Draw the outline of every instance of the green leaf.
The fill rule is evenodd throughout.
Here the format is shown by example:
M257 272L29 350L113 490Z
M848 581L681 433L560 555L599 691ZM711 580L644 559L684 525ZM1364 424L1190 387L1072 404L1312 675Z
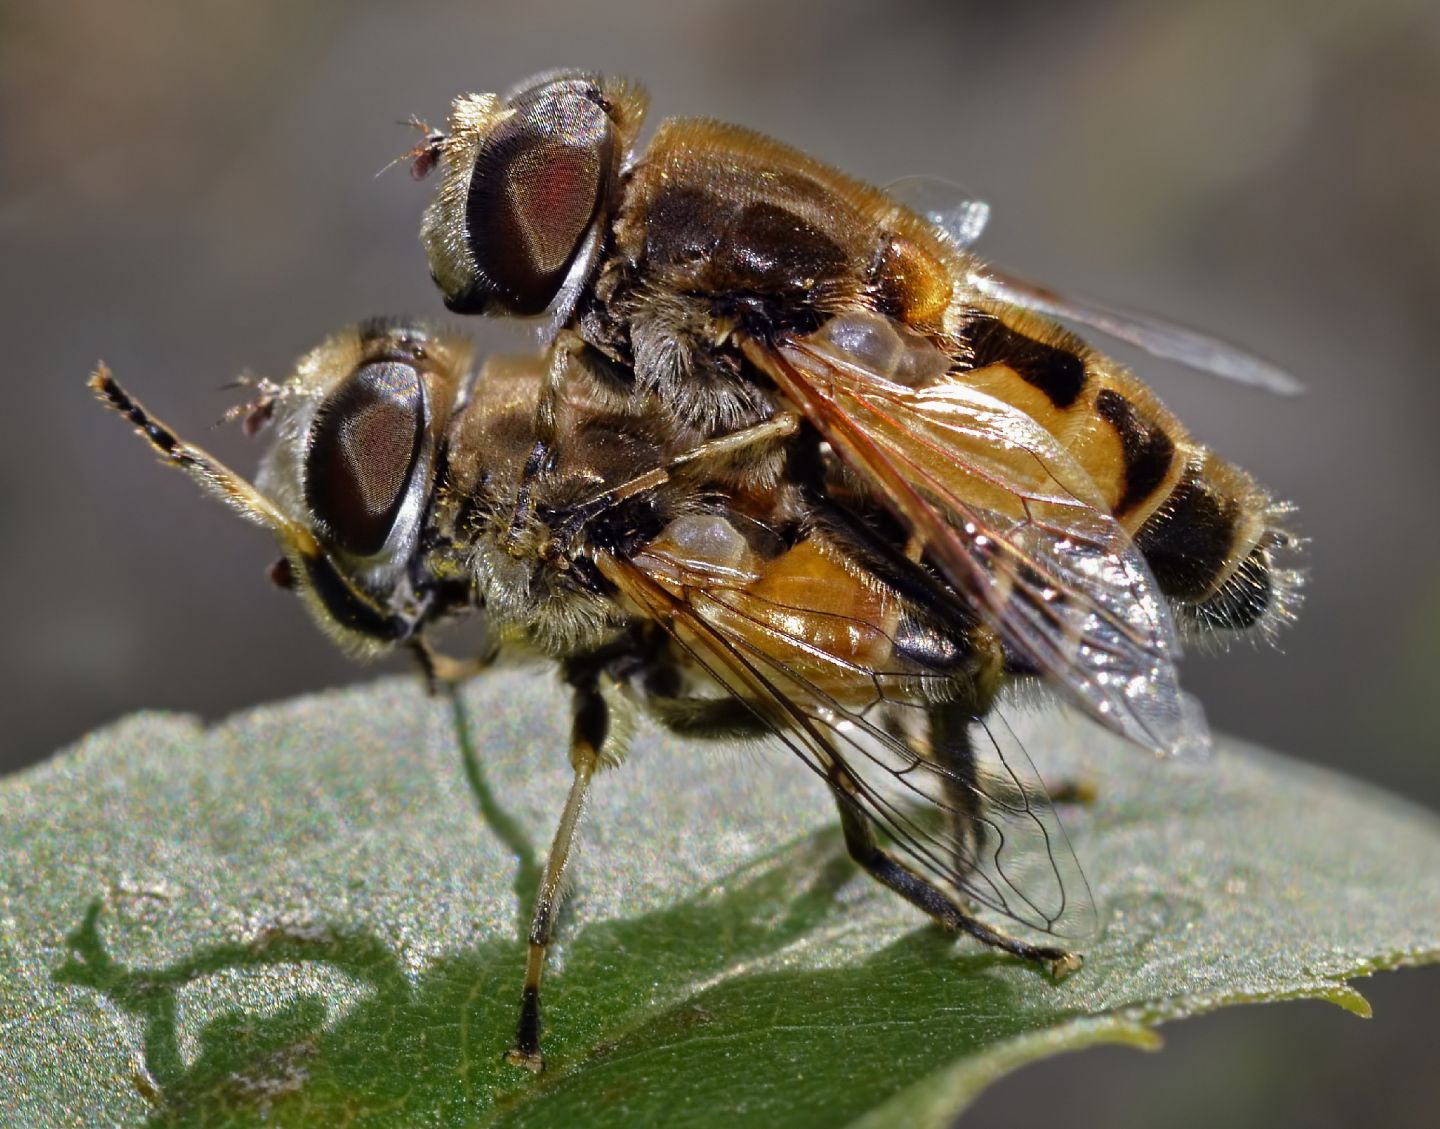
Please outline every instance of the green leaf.
M566 703L548 677L511 672L481 679L458 709L399 679L256 710L208 730L182 716L139 715L93 735L44 766L1 783L0 1105L9 1124L666 1126L942 1125L992 1080L1032 1059L1101 1041L1154 1045L1154 1024L1237 1002L1321 996L1363 1015L1367 1005L1346 979L1440 955L1440 819L1347 779L1231 743L1207 765L1157 764L1083 723L1037 717L1019 733L1048 776L1093 780L1097 802L1062 812L1106 922L1082 969L1057 986L1028 965L945 935L849 864L823 787L784 751L725 751L645 733L625 766L599 778L545 990L547 1070L539 1077L501 1064L515 1024L528 902L568 781ZM469 717L472 758L463 757L455 722Z

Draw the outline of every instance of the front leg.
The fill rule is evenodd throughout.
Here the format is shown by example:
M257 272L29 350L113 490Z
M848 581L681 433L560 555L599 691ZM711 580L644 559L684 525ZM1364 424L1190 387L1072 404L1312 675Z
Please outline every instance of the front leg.
M554 461L559 405L574 359L587 345L573 330L561 329L550 347L545 379L541 387L536 407L535 427L536 441L523 467L516 497L516 505L507 539L512 546L519 543L529 522L533 506L532 494L534 481L550 468Z
M409 648L420 666L428 694L433 697L452 692L465 682L493 666L498 652L494 650L482 656L467 658L457 658L440 652L422 635L418 635L409 642Z
M506 1062L538 1072L544 1065L540 1047L540 982L562 895L563 877L594 773L602 764L602 749L609 734L609 709L596 675L575 683L570 759L574 776L547 860L534 907L528 940L527 962L515 1046L505 1054Z

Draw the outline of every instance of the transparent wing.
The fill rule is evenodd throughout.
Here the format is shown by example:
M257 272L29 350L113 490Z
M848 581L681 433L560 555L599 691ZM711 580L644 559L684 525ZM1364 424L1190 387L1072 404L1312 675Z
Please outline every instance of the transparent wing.
M977 266L968 275L970 283L986 297L1094 329L1159 357L1278 395L1295 395L1304 391L1303 385L1285 370L1228 342L1155 316L1118 308L1080 297L1064 295L992 265ZM930 221L953 246L968 251L981 237L991 216L990 206L949 181L917 175L894 182L885 189L895 200Z
M712 680L759 715L814 773L831 782L843 773L866 815L883 828L905 860L924 874L960 891L967 899L1038 932L1079 942L1094 936L1098 923L1090 891L1046 792L1027 755L1008 727L994 717L972 727L976 761L974 775L963 776L927 757L922 737L925 707L916 695L891 693L896 681L927 677L922 670L856 666L836 653L823 657L838 667L851 667L846 684L872 687L863 700L842 696L803 673L817 660L815 640L837 626L831 614L791 605L779 606L750 590L744 579L694 566L673 556L640 554L629 561L603 555L600 570L647 616L665 626L679 645ZM977 834L958 835L946 816L962 810Z
M944 179L926 176L910 176L892 182L883 189L889 196L934 225L949 242L961 249L968 249L978 241L988 224L991 213L990 205L966 192L962 187Z
M1165 359L1176 361L1198 371L1209 373L1278 395L1298 395L1305 387L1285 370L1224 341L1150 315L1118 309L1089 300L1064 295L988 265L970 274L970 281L983 295L1092 328Z
M886 380L821 334L806 338L782 338L773 349L749 339L741 347L828 442L834 454L874 490L955 590L1001 638L1009 655L1026 663L1066 697L1103 725L1147 748L1166 755L1203 753L1210 741L1202 719L1184 703L1174 662L1179 650L1168 609L1142 556L1105 505L1088 473L1048 431L1015 407L952 379L913 389Z

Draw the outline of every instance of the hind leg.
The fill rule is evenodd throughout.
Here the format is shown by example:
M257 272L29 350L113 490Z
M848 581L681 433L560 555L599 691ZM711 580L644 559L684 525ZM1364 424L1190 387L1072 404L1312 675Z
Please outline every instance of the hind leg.
M832 772L831 787L837 803L847 847L852 858L876 880L922 910L947 929L968 934L986 944L1039 964L1057 981L1082 966L1080 955L1056 947L1037 946L1006 935L978 920L959 905L950 894L894 857L877 843L873 823L861 808L854 794L854 782L841 770Z

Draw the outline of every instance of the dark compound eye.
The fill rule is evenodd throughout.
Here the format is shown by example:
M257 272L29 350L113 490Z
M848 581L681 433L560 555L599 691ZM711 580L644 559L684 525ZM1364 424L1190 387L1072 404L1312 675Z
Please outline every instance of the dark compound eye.
M424 429L424 406L420 376L412 366L395 360L362 365L330 393L317 412L305 460L305 501L336 546L358 556L374 555L383 548L402 506L420 450Z
M611 125L602 107L569 84L541 88L515 102L513 115L500 125L477 153L466 206L467 235L478 278L470 292L448 297L447 304L459 313L496 309L526 317L542 313L556 297L598 211L614 156Z

